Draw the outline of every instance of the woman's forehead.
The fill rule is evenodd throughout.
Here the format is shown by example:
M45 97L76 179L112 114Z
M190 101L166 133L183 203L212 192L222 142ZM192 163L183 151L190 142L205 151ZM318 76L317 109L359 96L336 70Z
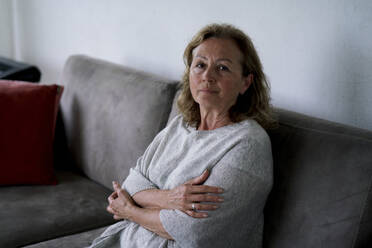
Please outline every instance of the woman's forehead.
M206 59L212 58L215 59L220 59L229 60L233 62L236 61L241 61L243 55L242 54L236 44L232 39L213 38L209 38L203 42L193 50L192 55L193 53L193 58L198 57Z

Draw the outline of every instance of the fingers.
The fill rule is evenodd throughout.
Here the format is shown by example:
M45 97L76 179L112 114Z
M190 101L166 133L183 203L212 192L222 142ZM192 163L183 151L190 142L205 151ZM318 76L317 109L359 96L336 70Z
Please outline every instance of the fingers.
M117 192L113 192L108 198L109 203L110 203L118 197Z
M198 212L201 211L210 211L218 209L220 207L217 205L207 204L194 203L190 204L189 205L189 209L183 212L194 218L206 218L208 217L208 213L204 212Z
M184 197L185 201L190 202L223 202L223 197L215 194L220 194L224 192L225 191L221 188L212 186L202 185L184 185L185 188L183 189L184 193Z
M113 214L113 218L116 220L117 220L124 219L122 218L118 215L117 214L116 210L115 212L114 209L109 205L106 209L109 213Z
M116 220L120 220L124 218L119 217L121 216L115 215L112 217Z
M114 190L116 191L121 189L121 186L118 182L114 181L112 182Z
M224 191L222 188L213 186L203 185L194 185L190 187L190 193L213 193L217 194L225 192Z
M110 205L105 209L110 213L113 214L115 214L115 212Z
M207 218L208 216L208 214L204 212L196 212L191 210L187 210L186 212L185 210L185 213L194 218Z
M214 194L220 194L224 192L225 191L221 188L212 186L204 185L192 185L184 184L182 185L181 185L176 188L176 192L179 194L185 195L190 194L205 194L209 193Z
M125 193L127 192L122 189L120 184L115 181L112 182L113 186L113 187L115 191L114 193L116 193L118 197L119 195L122 196L129 195Z
M209 176L210 172L209 169L206 169L201 175L186 182L185 184L189 184L196 185L201 184L206 181Z
M194 209L192 209L192 204L190 204L189 208L190 210L199 211L201 210L210 211L218 209L220 207L217 205L209 204L205 204L193 203L194 205Z
M119 188L121 189L119 189L116 191L118 195L119 196L126 199L130 198L131 200L131 198L127 191L123 189Z
M220 196L205 194L192 194L187 197L186 200L190 202L219 202L219 203L224 201L224 198Z

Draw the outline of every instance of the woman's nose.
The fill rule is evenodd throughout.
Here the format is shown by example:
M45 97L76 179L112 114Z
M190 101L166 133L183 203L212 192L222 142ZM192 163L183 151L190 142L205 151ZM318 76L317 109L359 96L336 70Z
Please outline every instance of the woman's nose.
M210 67L206 68L206 69L203 74L203 81L212 82L214 82L216 78L215 71L214 72L213 67Z

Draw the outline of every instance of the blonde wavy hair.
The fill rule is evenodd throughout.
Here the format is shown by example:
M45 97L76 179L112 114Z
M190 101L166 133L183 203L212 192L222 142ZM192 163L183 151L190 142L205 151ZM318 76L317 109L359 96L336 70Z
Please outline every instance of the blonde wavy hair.
M200 126L200 113L199 104L195 102L191 94L189 78L190 68L193 58L193 50L204 41L210 38L230 39L234 41L243 55L242 68L243 77L253 73L253 81L248 89L243 95L239 95L235 105L230 108L229 113L231 121L238 122L250 118L254 119L264 128L274 128L277 124L273 114L272 108L270 104L270 87L263 70L262 65L255 48L250 38L243 32L239 29L229 24L210 24L201 29L192 39L186 48L183 55L184 61L186 67L183 76L181 84L182 90L177 101L178 108L187 124L196 127Z

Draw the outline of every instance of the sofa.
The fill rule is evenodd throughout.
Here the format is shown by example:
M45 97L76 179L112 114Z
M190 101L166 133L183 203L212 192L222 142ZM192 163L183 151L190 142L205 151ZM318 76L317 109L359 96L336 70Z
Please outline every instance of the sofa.
M122 182L139 157L155 136L177 113L176 101L179 90L178 82L142 71L82 55L72 55L66 62L59 84L64 86L56 123L53 151L54 157L54 170L58 183L54 185L24 185L0 187L0 247L85 247L109 225L116 222L106 210L107 198L112 191L112 180ZM308 116L275 107L279 125L277 129L267 130L271 139L274 162L274 184L265 208L264 247L277 248L305 247L350 248L372 247L372 132Z

